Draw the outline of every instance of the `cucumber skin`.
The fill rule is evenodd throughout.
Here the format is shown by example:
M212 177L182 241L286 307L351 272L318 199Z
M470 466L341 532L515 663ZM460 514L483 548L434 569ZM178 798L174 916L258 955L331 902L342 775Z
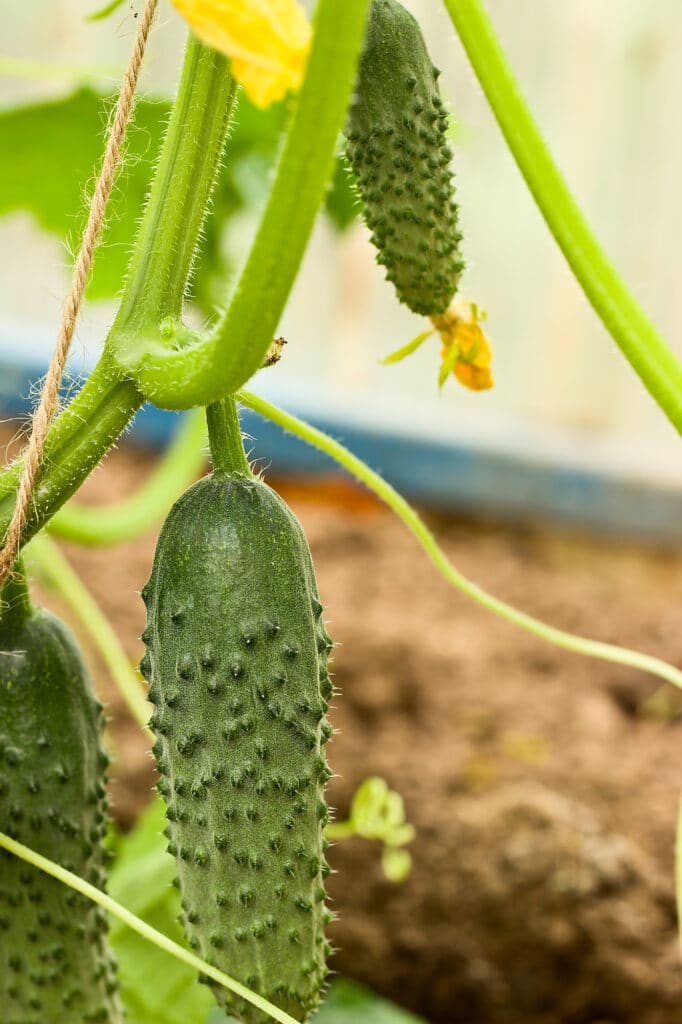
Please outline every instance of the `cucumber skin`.
M364 216L388 280L393 283L399 300L419 315L436 315L445 311L455 295L464 264L458 248L462 237L457 227L457 213L450 164L452 155L446 140L447 119L437 82L439 72L432 64L418 22L397 0L372 0L354 94L346 126L347 155L353 169L364 206Z
M323 788L329 774L323 749L331 730L324 716L332 689L326 667L331 641L325 630L309 548L301 527L284 502L262 481L245 475L216 473L197 482L175 503L160 534L150 580L142 593L147 606L146 653L140 669L149 681L161 791L167 806L169 850L175 857L186 933L195 952L301 1020L317 1006L330 950L323 931L331 916L325 905L324 880L328 873L323 832L328 817ZM269 1017L216 985L213 992L228 1012L251 1024L265 1024Z
M105 885L105 853L101 842L106 831L105 770L108 759L101 745L102 712L72 634L62 622L42 609L33 609L28 615L10 610L0 621L0 830L101 888ZM107 918L102 910L55 879L4 851L0 851L0 1016L4 1024L116 1024L124 1019L115 978L115 963L107 942Z

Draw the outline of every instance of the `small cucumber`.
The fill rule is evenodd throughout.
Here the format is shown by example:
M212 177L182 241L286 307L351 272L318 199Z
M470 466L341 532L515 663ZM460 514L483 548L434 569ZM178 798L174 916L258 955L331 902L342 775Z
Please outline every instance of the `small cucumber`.
M457 213L450 164L452 154L446 142L447 117L437 83L439 73L431 62L418 21L396 0L372 0L355 90L346 128L347 152L364 206L364 215L387 278L394 286L400 301L418 314L429 315L444 313L453 298L464 266L459 250L461 235L457 227Z
M106 829L104 781L107 758L101 744L102 713L73 636L63 623L45 611L31 606L24 582L9 581L2 594L3 606L0 612L0 830L101 888L105 883L105 854L102 842ZM117 994L114 962L107 943L107 919L103 911L56 880L6 852L0 851L0 1018L4 1024L117 1024L124 1019Z
M142 592L147 607L146 652L140 669L149 681L161 791L167 806L169 850L175 856L186 930L192 947L203 957L301 1020L315 1008L326 973L327 944L323 930L331 915L325 906L324 826L329 818L323 789L329 774L323 748L332 730L324 717L332 688L326 666L331 641L325 629L311 558L303 531L286 504L262 481L244 473L217 472L197 482L174 505L161 531L149 582ZM269 1017L218 988L215 994L230 1013L251 1024L264 1023Z

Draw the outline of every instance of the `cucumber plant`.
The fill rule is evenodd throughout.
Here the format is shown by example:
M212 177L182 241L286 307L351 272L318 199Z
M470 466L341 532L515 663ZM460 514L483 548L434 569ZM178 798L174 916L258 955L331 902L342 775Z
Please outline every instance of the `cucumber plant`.
M146 399L168 408L206 407L214 471L179 497L160 533L151 577L142 592L148 610L142 673L148 681L161 793L166 803L168 849L174 854L189 951L164 946L206 974L224 1006L246 1022L302 1020L316 1007L327 970L325 875L327 705L333 690L326 662L330 647L306 539L288 507L247 465L240 436L234 395L329 453L375 491L402 517L447 580L495 613L547 640L575 651L647 669L680 686L680 670L649 657L557 631L486 594L452 568L418 515L387 484L335 441L240 389L262 364L305 251L344 126L368 225L397 296L414 311L438 319L450 304L462 271L445 108L418 24L396 0L318 0L303 86L293 103L268 203L251 250L226 311L206 334L183 323L183 302L238 94L232 73L238 68L190 36L179 90L134 246L120 304L101 359L83 388L52 426L22 540L26 542L50 521L106 453ZM13 579L4 588L0 625L0 848L0 923L3 1012L13 1024L121 1019L102 915L56 880L60 879L163 945L163 941L103 895L104 761L100 746L101 714L71 635L56 620L31 605L24 585ZM644 382L679 429L682 424L682 371L606 262L580 217L548 218L593 303ZM557 173L536 132L477 0L444 0L543 211L552 196L572 211ZM362 824L367 835L387 835L395 877L405 872L406 858L394 855L411 834L395 804L380 821ZM0 475L0 531L6 531L21 471L17 463ZM154 488L147 489L125 528L133 532L148 524ZM71 536L92 542L99 530L92 516L70 519ZM101 537L123 536L109 524ZM631 316L616 315L620 299Z

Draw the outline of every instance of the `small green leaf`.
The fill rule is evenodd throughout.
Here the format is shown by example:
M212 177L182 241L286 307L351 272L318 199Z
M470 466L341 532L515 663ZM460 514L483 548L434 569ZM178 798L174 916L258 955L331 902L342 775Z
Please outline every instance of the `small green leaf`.
M105 19L117 10L126 0L112 0L109 3L87 16L86 20L92 22Z
M439 390L441 389L454 368L460 354L457 346L452 344L448 350L441 364L438 381Z
M408 878L411 871L412 863L412 858L408 851L391 846L385 846L382 855L382 868L385 875L388 880L396 884L403 883Z
M401 361L418 349L426 339L434 333L432 328L421 333L404 346L386 356L380 360L381 365L390 365Z

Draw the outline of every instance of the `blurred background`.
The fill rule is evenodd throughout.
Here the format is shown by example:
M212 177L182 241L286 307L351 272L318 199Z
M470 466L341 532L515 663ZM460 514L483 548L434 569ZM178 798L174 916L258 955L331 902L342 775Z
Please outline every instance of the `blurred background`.
M404 796L408 818L417 826L412 875L398 887L384 877L373 845L350 839L333 848L336 967L435 1024L678 1024L682 1002L672 864L680 777L680 701L642 673L562 653L481 612L437 576L402 525L368 495L349 486L324 459L256 418L243 417L257 457L300 517L310 540L336 648L333 669L342 694L333 712L331 801L343 819L356 787L367 775L380 775ZM679 438L643 389L589 308L521 181L442 7L436 0L405 0L424 26L453 116L453 148L467 265L461 292L487 310L497 386L475 395L450 380L439 394L437 343L427 343L406 362L386 369L377 361L422 331L422 321L399 307L375 260L340 166L281 327L288 344L281 364L257 376L253 389L329 429L416 500L453 563L493 593L562 628L642 649L682 665L682 465ZM545 136L598 237L654 322L682 357L682 311L677 284L682 217L682 136L678 129L682 84L682 5L676 0L489 0L488 8ZM6 442L15 434L52 349L68 276L111 100L131 47L139 1L125 3L110 19L89 23L96 0L0 1L0 398ZM110 324L132 235L180 68L184 31L170 4L164 1L148 51L136 125L73 349L70 369L76 378L93 364ZM195 278L191 317L201 323L225 300L267 191L283 110L259 117L243 102ZM143 609L136 595L150 570L155 531L115 549L62 548L111 621L132 663L140 658ZM44 590L44 599L75 625L110 707L114 811L123 828L132 827L154 784L147 750L90 638L57 591ZM129 438L87 482L78 500L99 505L127 493L148 477L178 417L146 410ZM151 1016L140 1024L195 1024L194 1017ZM377 1009L376 1024L408 1024Z

